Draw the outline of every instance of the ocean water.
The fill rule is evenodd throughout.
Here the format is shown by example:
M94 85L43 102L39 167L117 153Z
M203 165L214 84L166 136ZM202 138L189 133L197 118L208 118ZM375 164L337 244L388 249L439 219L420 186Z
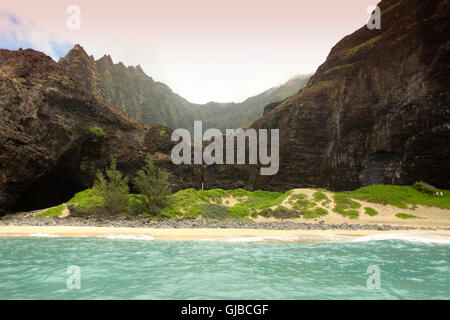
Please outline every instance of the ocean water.
M119 237L113 239L97 238L69 238L28 237L26 238L0 238L0 299L450 299L450 246L398 240L306 243L285 242L164 241L145 238L138 240L130 240Z

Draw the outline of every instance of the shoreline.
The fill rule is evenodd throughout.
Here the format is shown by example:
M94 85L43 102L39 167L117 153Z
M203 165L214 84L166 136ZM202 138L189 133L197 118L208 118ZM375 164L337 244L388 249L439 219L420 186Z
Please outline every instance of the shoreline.
M341 230L337 229L319 230L290 230L215 228L141 228L119 227L73 226L33 226L1 225L0 230L0 238L22 237L96 237L112 239L133 240L187 240L241 242L256 242L260 241L271 242L340 242L397 239L429 243L450 244L450 230L398 230L394 231L388 230Z

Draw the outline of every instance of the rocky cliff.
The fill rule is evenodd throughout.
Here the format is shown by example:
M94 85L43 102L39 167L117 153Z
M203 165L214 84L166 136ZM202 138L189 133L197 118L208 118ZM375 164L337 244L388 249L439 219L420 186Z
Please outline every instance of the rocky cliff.
M381 9L381 29L370 30L365 26L340 41L331 51L325 63L320 66L305 88L276 107L271 106L261 119L252 124L254 128L280 128L280 170L277 176L269 177L253 176L255 188L289 189L295 187L324 187L336 190L352 189L369 184L409 184L422 180L442 188L450 188L450 100L449 95L450 73L449 65L450 33L450 3L446 0L423 1L419 0L383 0L379 5Z
M13 209L17 210L42 208L57 204L70 198L74 193L92 185L97 169L103 169L113 156L117 158L119 169L131 177L143 164L146 153L153 154L161 165L172 170L172 188L177 189L193 185L198 186L201 182L191 182L200 177L193 175L193 168L176 167L171 164L169 155L172 145L170 139L171 129L159 126L151 127L141 124L117 108L91 93L49 57L39 52L31 50L16 51L0 50L0 210ZM100 127L105 135L94 133L90 129L96 126Z

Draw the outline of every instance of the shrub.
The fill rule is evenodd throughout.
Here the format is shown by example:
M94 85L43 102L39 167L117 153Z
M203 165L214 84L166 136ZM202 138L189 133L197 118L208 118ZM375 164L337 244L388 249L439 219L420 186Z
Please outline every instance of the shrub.
M95 136L95 137L100 138L105 136L106 135L104 131L99 127L97 126L93 126L95 127L91 127L89 131L91 131L89 132Z
M437 191L438 190L434 187L428 184L421 181L422 182L416 182L413 186L414 189L418 191L423 193L430 194L434 195Z
M370 216L374 216L378 215L378 212L374 209L369 207L365 207L364 210L365 210L365 214L369 215Z
M106 173L105 177L99 170L97 173L97 177L93 187L93 193L98 196L102 197L104 201L103 209L110 214L115 214L126 213L129 208L128 193L129 195L128 178L124 177L116 167L116 160L113 158L111 162L110 167L106 169Z
M361 207L361 204L350 199L346 196L342 194L335 194L334 197L335 206L333 209L333 211L345 217L348 217L352 219L355 219L359 217L359 211L354 209L357 209Z
M396 217L400 218L401 219L424 219L424 218L409 214L403 213L399 213L395 215L397 216Z
M49 209L44 212L40 213L41 214L36 215L37 217L54 216L59 216L61 215L63 210L65 209L65 205L59 205L61 206L54 207Z
M241 204L236 204L236 205L232 207L228 207L227 210L231 218L239 219L243 219L248 218L251 212L250 209Z
M197 204L197 208L201 211L203 217L207 219L228 219L230 216L228 211L227 210L228 208L224 206L210 203L202 203L198 205Z
M159 134L161 138L162 137L166 134L166 131L165 130L161 130Z
M305 214L304 212L303 216L305 219L309 219L318 218L324 216L328 214L328 212L327 210L323 208L318 207L311 210L308 210Z
M88 189L83 191L76 193L74 197L67 202L68 207L71 206L75 209L73 213L71 209L71 214L75 213L76 214L80 214L84 215L86 214L91 215L95 213L96 209L104 206L104 200L102 197L95 194L92 189Z
M317 202L325 201L326 204L330 203L331 201L325 193L318 191L313 194L313 199Z
M137 190L146 197L146 201L148 212L153 215L158 214L167 203L167 198L171 192L168 186L169 173L166 171L155 166L150 155L147 157L145 166L137 172L137 176L133 182Z

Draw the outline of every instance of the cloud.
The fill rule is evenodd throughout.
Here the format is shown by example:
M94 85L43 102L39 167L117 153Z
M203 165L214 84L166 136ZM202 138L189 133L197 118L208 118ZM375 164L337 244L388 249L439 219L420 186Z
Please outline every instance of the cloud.
M24 49L29 48L43 52L56 61L61 57L62 57L74 46L71 42L56 35L40 27L30 20L20 18L16 15L9 12L0 11L0 47L5 49L16 50L20 48Z

